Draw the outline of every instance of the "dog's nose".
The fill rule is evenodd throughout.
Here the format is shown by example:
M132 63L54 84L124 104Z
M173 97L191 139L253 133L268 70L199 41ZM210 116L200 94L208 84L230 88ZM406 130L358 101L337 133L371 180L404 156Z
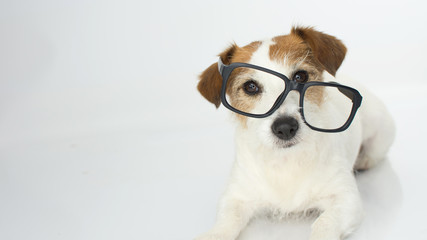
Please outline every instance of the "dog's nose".
M275 135L279 138L283 140L288 140L294 137L299 127L298 121L294 118L290 117L286 117L282 118L279 118L275 120L271 127L272 130Z

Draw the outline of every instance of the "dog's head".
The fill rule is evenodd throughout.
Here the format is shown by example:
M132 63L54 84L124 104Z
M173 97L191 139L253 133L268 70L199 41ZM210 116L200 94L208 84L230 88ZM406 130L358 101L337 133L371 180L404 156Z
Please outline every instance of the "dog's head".
M341 41L332 36L322 33L311 28L294 27L289 35L278 36L268 40L253 42L243 47L233 44L219 55L223 63L227 65L238 62L251 64L263 67L285 75L289 80L302 83L312 81L324 81L324 73L334 76L344 59L346 52L346 48ZM236 115L243 130L252 135L265 145L277 148L283 148L292 146L298 143L312 132L305 124L300 112L299 95L297 91L292 91L287 96L285 100L275 112L266 118L253 118L238 114ZM270 76L263 76L261 72L257 73L253 71L242 70L233 72L227 84L227 100L241 109L255 111L270 108L271 101L263 101L270 96L260 94L267 91L270 95L276 97L284 90L277 81L272 81ZM203 96L217 107L221 105L221 96L222 78L218 70L218 64L214 63L201 74L198 89ZM304 108L314 113L322 108L324 99L322 91L308 91L304 97Z

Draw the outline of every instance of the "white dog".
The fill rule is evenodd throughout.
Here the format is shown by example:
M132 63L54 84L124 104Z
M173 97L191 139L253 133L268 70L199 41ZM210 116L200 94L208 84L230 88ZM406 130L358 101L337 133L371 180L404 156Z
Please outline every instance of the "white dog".
M394 123L384 105L375 97L356 83L335 75L346 54L346 48L341 41L332 36L317 31L312 28L294 27L289 35L275 37L269 40L253 42L243 47L233 45L220 54L220 62L213 64L201 74L198 89L203 96L218 107L221 103L234 112L236 117L236 159L233 167L231 179L221 200L215 226L207 233L197 238L197 240L234 240L253 217L260 214L279 213L286 215L292 213L304 213L314 210L318 211L319 215L312 225L310 240L334 240L343 239L357 228L363 217L361 202L353 171L371 168L384 158L394 138Z

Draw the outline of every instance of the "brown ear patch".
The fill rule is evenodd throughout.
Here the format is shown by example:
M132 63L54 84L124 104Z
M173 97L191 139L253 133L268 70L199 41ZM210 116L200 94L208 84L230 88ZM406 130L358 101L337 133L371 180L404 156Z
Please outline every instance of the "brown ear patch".
M218 109L221 103L220 95L222 84L222 78L218 70L218 63L214 63L205 70L202 73L199 77L200 80L197 87L202 96L206 98L209 102L213 103ZM220 54L219 55L224 64L230 64L234 53L238 47L237 45L233 44Z
M308 27L295 27L291 30L291 34L296 35L307 43L311 50L313 55L318 62L323 66L326 71L335 76L336 72L340 66L344 59L346 54L347 49L341 41L334 37L330 35L317 31L312 28Z
M197 87L202 96L210 102L214 104L217 108L219 107L221 102L220 95L221 88L222 84L222 79L218 70L218 65L219 64L215 63L209 67L199 76L200 80Z

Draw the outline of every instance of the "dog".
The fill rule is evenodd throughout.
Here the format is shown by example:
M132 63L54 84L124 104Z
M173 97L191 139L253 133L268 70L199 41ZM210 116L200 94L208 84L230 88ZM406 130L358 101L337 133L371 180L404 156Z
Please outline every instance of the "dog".
M371 168L384 159L393 141L395 134L395 127L392 117L382 102L357 82L336 73L344 59L347 50L343 42L335 37L308 27L295 26L289 34L262 41L256 41L242 47L233 44L219 55L219 62L213 64L201 73L199 78L198 89L202 96L218 108L222 104L233 111L236 128L236 157L229 182L225 192L220 200L216 223L210 231L196 238L198 240L234 240L254 216L279 212L284 215L296 213L320 212L311 226L310 240L336 240L345 238L357 229L363 218L363 209L354 174L355 170L365 170Z

